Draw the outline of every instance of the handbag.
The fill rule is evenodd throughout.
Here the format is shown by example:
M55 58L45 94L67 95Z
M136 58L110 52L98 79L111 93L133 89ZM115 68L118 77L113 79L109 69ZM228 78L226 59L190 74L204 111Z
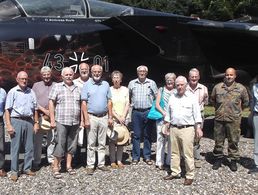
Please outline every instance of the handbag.
M147 116L148 119L154 120L158 120L163 118L163 114L159 112L156 108L156 100L154 100L151 108ZM164 108L164 104L163 95L164 88L162 88L161 98L160 100L160 104L161 108Z

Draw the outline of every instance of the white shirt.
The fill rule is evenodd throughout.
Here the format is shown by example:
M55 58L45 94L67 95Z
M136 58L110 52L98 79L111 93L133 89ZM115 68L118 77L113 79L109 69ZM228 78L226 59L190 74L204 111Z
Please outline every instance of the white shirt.
M173 125L179 126L186 125L194 125L197 123L201 123L202 119L201 115L200 108L197 98L192 94L190 92L186 91L183 96L180 97L177 93L171 95L169 99L168 106L166 110L166 115L164 121L169 122Z

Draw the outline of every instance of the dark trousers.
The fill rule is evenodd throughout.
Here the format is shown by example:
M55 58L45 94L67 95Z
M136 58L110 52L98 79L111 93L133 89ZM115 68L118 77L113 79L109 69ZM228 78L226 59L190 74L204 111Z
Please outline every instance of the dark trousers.
M4 168L5 158L5 151L4 147L5 143L5 133L4 128L3 117L0 117L0 169L3 169Z

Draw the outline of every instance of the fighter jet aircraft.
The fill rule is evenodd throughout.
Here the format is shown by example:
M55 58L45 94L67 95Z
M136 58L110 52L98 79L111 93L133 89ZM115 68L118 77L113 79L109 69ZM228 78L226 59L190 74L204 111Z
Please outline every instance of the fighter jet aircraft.
M256 65L255 55L258 50L258 24L236 21L218 22L142 9L93 0L5 0L0 2L0 76L6 80L4 88L8 89L15 85L15 78L18 71L23 70L28 71L31 84L39 79L39 71L42 66L48 66L52 68L55 79L60 80L60 72L64 66L70 66L78 73L78 65L82 62L102 65L107 76L114 69L122 70L127 81L135 76L135 68L142 63L150 67L150 77L160 82L166 72L186 73L192 67L200 67L206 78L210 79L210 69L223 72L227 66L237 67L242 75L254 77ZM212 76L214 78L220 74Z

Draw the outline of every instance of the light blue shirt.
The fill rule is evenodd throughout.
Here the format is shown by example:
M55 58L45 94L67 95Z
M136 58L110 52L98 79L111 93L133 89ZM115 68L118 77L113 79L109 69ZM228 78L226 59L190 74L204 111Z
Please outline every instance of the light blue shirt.
M257 83L253 85L252 92L252 97L253 95L251 109L253 109L253 111L258 112L258 83Z
M5 103L6 97L6 91L2 88L0 88L0 116L3 116Z
M31 88L27 87L24 92L17 84L17 86L11 89L8 93L6 99L5 109L11 110L10 111L10 116L13 117L33 117L35 109L37 109L37 105L36 96L34 92Z
M108 111L108 106L107 108L108 102L109 99L110 101L111 97L111 93L109 84L105 81L102 81L97 83L91 78L85 83L84 83L81 94L81 98L82 102L84 99L87 103L88 111L89 113L98 114L102 114Z

